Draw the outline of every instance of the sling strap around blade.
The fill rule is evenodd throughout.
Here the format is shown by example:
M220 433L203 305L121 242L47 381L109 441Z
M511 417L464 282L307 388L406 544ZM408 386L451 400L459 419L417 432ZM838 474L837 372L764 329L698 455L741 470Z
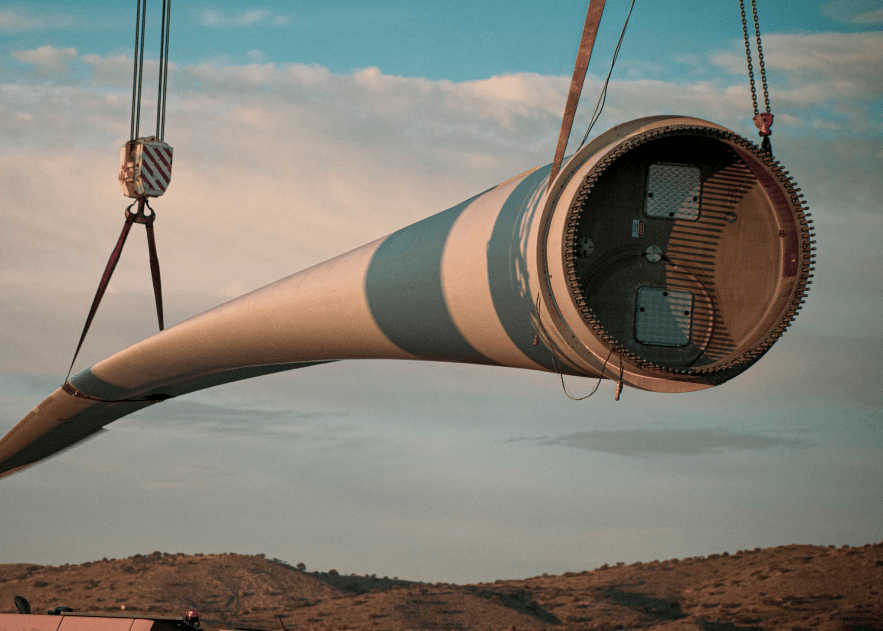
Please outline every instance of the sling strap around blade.
M573 74L551 172L549 177L548 188L551 188L551 184L559 173L574 119L585 77L592 53L606 0L590 0Z
M146 199L142 198L125 209L126 219L121 233L108 261L96 292L67 375L65 379L65 383L69 382L70 375L77 357L80 351L117 264L133 223L143 223L146 227L151 270L159 329L164 330L164 323L162 302L160 273L153 229L153 222L156 216L151 207L146 203ZM138 211L133 213L130 209L138 202ZM145 205L151 212L150 216L145 215L144 210Z

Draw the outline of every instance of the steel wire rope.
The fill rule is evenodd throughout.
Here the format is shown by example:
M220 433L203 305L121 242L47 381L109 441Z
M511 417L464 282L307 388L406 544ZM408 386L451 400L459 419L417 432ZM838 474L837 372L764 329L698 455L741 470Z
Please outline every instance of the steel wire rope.
M146 0L136 0L136 30L134 56L133 79L133 88L130 133L130 140L134 140L138 137L140 124L141 92L143 71L144 42L146 27Z
M622 45L631 14L635 4L635 0L632 0L619 40L614 53L609 71L594 111L590 119L590 123L578 148L582 147L586 141L592 129L600 117L606 102L606 95L610 79Z
M164 140L164 133L166 102L168 71L168 56L169 40L170 22L171 0L163 0L162 15L159 71L157 105L157 120L156 135L159 140Z

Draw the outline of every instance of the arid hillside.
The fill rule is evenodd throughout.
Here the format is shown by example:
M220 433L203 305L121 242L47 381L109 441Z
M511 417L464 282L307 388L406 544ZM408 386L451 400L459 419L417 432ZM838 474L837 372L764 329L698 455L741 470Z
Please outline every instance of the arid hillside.
M469 585L433 584L330 572L308 572L278 560L237 554L188 555L159 553L59 567L24 564L0 565L0 611L15 612L13 598L17 595L27 598L36 614L61 605L81 611L141 613L151 615L182 615L189 606L199 608L206 627L305 630L500 630L557 630L564 631L636 629L727 631L787 630L792 631L883 631L883 547L883 543L856 548L795 545L695 558L603 567L590 571Z

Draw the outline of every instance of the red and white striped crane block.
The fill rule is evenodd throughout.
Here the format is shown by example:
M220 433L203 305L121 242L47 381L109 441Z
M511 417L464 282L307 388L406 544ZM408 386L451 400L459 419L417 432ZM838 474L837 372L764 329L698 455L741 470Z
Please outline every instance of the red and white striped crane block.
M170 182L171 176L173 152L172 147L155 137L145 137L127 142L121 150L121 161L119 177L120 186L124 195L131 198L152 197L159 197L165 192Z

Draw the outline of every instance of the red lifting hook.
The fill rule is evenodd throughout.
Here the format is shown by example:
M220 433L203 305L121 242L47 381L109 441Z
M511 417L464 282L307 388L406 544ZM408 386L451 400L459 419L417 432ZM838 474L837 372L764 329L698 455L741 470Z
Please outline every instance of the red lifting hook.
M759 130L759 136L766 137L771 135L770 127L772 126L774 117L772 113L767 112L765 113L760 113L755 115L753 119L754 123Z

